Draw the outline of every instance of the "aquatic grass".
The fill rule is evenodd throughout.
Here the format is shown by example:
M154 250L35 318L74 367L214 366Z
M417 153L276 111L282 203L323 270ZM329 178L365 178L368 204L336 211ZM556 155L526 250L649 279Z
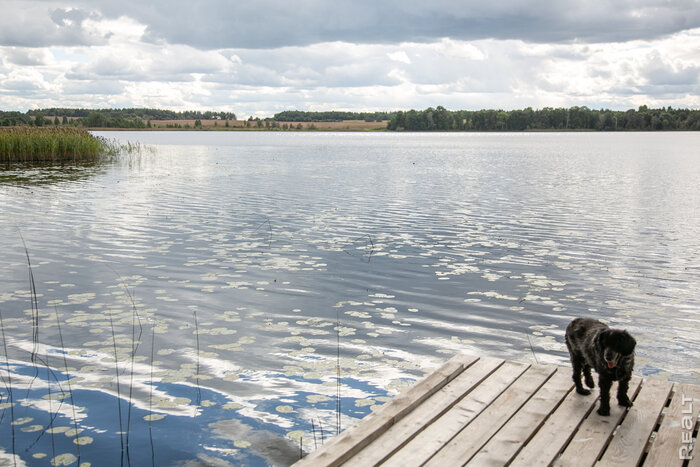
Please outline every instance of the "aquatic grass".
M114 269L110 267L117 275L130 301L132 310L132 329L131 340L132 348L130 361L131 371L129 385L129 389L126 428L125 440L127 464L130 465L130 460L129 441L130 433L133 392L134 366L136 353L140 344L143 331L143 328L140 315L138 313L137 307L133 296L123 278ZM139 332L136 338L136 323L138 323ZM116 357L116 349L115 351L115 359Z
M199 377L200 371L200 352L199 329L197 317L196 310L193 310L193 315L195 327L196 345L196 376L197 396L196 405L200 406L201 402L201 390Z
M125 453L124 439L122 415L121 404L121 393L119 376L118 355L116 340L116 336L113 319L110 313L109 319L112 337L112 341L115 361L115 372L117 399L118 422L119 426L120 444L120 465L124 466L124 451Z
M77 452L77 464L81 465L80 461L81 457L80 448L80 444L78 441L79 433L77 421L77 416L75 408L74 394L73 394L65 348L58 311L59 310L54 306L57 328L58 334L60 341L67 384L70 398L73 417L73 422L75 433L75 438L74 443L76 444Z
M7 382L3 381L7 388L11 422L10 426L11 428L11 450L13 461L13 465L16 467L17 463L17 459L15 451L16 437L14 426L15 417L14 414L14 399L12 387L12 373L10 367L7 346L7 341L5 333L5 327L3 321L2 313L0 310L0 330L3 340L3 346L5 357L5 362L7 373Z
M84 129L65 127L42 128L36 127L13 127L0 129L0 163L5 164L25 163L34 164L44 164L90 162L97 162L110 156L114 156L122 150L133 151L134 148L124 147L100 137L95 136Z
M150 379L149 394L148 417L148 424L149 438L151 453L151 459L152 467L155 467L155 453L152 429L152 418L153 388L153 364L154 358L155 336L155 326L151 326L151 338L150 361Z
M26 257L29 276L29 282L31 298L32 331L32 338L33 346L31 354L31 361L34 365L35 371L34 379L38 378L38 369L36 365L37 356L39 341L39 314L38 301L34 276L29 253L25 240L20 231L19 235L22 242ZM32 387L30 383L28 390Z
M340 434L341 430L341 382L340 349L340 332L341 328L340 323L339 310L336 308L336 352L337 350L336 361L336 434Z

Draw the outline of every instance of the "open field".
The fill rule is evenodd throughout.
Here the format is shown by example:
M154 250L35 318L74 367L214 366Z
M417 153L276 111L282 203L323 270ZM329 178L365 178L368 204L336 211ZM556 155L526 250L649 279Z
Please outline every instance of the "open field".
M268 127L265 121L259 121L262 126L258 126L258 121L234 120L225 121L223 120L201 120L202 127L208 129L227 129L226 124L228 121L229 128L247 129L277 129L282 130L287 129L351 131L358 131L381 130L387 128L387 122L367 122L360 120L352 120L336 122L274 122L276 127L272 127L273 121L267 121ZM195 120L151 120L151 127L157 129L164 129L173 128L179 125L178 129L194 128Z

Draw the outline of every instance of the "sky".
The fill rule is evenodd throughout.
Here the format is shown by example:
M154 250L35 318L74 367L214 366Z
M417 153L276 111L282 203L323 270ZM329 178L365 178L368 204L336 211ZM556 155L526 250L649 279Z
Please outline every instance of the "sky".
M177 110L214 110L235 112L239 118L270 116L283 110L328 110L379 111L421 109L441 105L448 109L506 109L583 106L624 110L642 105L700 108L700 0L497 0L333 0L267 0L263 1L129 0L0 0L0 111L56 107L87 108L150 107Z

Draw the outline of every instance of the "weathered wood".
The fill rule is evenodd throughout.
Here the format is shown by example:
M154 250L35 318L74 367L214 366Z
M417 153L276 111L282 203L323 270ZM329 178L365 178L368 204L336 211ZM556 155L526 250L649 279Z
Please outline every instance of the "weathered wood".
M684 452L679 450L692 444L687 442L697 428L700 411L700 386L676 384L661 380L632 378L628 394L635 404L629 410L618 406L615 402L616 383L611 392L613 399L610 416L603 417L594 412L599 403L597 397L578 395L573 389L570 369L501 361L497 359L457 356L389 403L296 464L301 465L391 466L426 465L436 467L468 464L477 466L504 465L523 466L636 465L653 466L700 467L700 446L685 454L693 457L689 461L681 458Z
M556 372L508 422L505 426L494 435L466 465L481 466L491 465L496 466L506 465L537 430L542 424L547 416L555 410L566 396L570 393L574 386L571 376L567 370L559 367Z
M469 366L479 359L476 357L458 354L443 365L439 369L425 377L405 392L399 395L379 410L369 415L358 424L335 437L325 445L322 449L316 450L295 464L299 466L335 466L341 464L354 455L379 436L394 423L412 410L448 383L462 372L464 368Z
M689 460L688 467L700 467L700 441L696 439L695 442L694 448L691 452L690 455L691 459Z
M385 432L359 453L342 465L346 467L365 467L379 464L385 459L393 454L457 403L505 362L499 359L489 358L481 358L422 404L393 425Z
M528 369L471 423L465 427L429 460L426 465L431 467L461 465L467 462L523 405L549 378L556 371L554 367L536 366Z
M510 465L514 467L547 466L551 464L566 446L585 417L589 415L596 403L596 398L591 396L582 396L572 390L562 403L549 417L544 424L527 444L518 454ZM571 368L561 368L557 371L567 374L571 381ZM640 381L638 377L636 381L637 386ZM636 387L630 390L635 392Z
M613 396L613 403L611 403L609 416L599 416L595 410L590 412L588 416L582 423L561 456L554 462L554 466L570 466L593 465L600 456L621 419L625 414L627 409L618 405L614 397L618 385L614 384L610 391ZM630 382L628 394L634 402L636 392L642 380L634 376ZM580 396L583 397L592 398L592 396Z
M654 441L645 460L645 465L666 467L681 466L689 453L689 443L683 443L683 436L690 440L700 412L700 387L684 384L677 384L670 404L662 420ZM696 453L696 457L700 457L700 454Z
M529 365L516 362L507 362L502 365L485 380L480 385L427 428L421 432L395 454L387 459L383 465L400 467L418 465L422 465L427 460L465 426L469 424L523 373L528 369Z
M644 381L641 389L635 400L635 404L630 408L623 422L615 433L599 464L601 466L625 466L638 464L653 430L670 395L673 383L667 381L655 379L649 379Z

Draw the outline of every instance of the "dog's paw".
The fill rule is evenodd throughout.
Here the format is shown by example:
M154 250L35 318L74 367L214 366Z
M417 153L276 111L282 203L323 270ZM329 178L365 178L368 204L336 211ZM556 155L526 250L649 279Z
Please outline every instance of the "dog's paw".
M626 398L618 398L618 403L620 406L627 407L632 407L633 405L632 401L626 396L624 397Z
M610 411L609 407L607 408L600 407L597 411L597 413L601 416L608 416L610 415Z
M596 386L592 377L589 376L585 378L585 382L586 384L589 388L593 388Z
M577 388L576 390L578 394L585 395L590 395L591 393L591 391L587 389L581 388L582 389Z

